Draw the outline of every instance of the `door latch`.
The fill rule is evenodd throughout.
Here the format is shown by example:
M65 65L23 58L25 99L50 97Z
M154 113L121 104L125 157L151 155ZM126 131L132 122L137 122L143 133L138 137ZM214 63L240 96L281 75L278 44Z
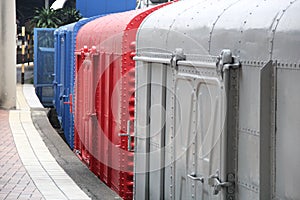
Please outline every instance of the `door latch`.
M131 136L130 132L131 122L129 119L127 122L127 133L123 134L118 134L118 136L127 136L128 138L128 151L134 151L134 147L133 149L131 143L132 142L132 138L134 136Z
M225 50L222 50L220 55L218 56L216 64L216 69L217 73L222 81L224 77L224 71L229 69L230 68L236 69L242 66L241 65L241 64L237 57L233 56L231 50L227 49L223 49Z
M187 177L195 181L200 181L202 184L204 181L204 177L200 177L200 176L197 177L195 172L191 172L193 173L187 175Z
M171 62L170 60L171 67L177 70L178 69L177 62L181 60L186 60L186 55L184 54L184 50L181 48L176 48L174 53L172 55Z
M226 182L222 182L220 178L219 177L219 171L217 171L216 174L210 175L208 179L208 185L214 188L213 190L213 194L216 195L220 192L222 188L226 188L233 187L234 185L234 180L230 180ZM233 174L229 175L232 176L232 175Z

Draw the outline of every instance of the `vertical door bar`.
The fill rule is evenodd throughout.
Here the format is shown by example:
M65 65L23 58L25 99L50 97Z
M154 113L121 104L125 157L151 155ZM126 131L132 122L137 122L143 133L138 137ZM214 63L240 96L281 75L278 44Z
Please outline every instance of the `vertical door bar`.
M150 116L151 98L149 98L151 95L151 63L143 63L139 61L136 64L136 88L135 97L136 101L135 120L135 144L134 165L134 183L135 181L134 195L135 199L140 199L149 200L149 158L150 142L149 138L150 132Z
M220 147L224 150L222 155L223 167L221 171L221 177L222 181L231 182L235 182L235 173L237 169L237 146L238 142L237 138L238 132L238 119L239 87L239 68L228 67L229 69L225 71L224 77L225 93L226 102L225 103L226 108L224 109L226 113L226 118L224 126L223 141L223 147ZM223 192L225 192L224 198L234 200L235 198L235 185L224 188Z
M271 141L272 127L272 123L274 112L272 114L272 108L274 108L275 101L274 90L274 80L273 76L274 72L274 68L271 60L260 70L260 141L259 174L259 179L260 189L259 193L260 199L271 199L271 174L272 170L271 159Z

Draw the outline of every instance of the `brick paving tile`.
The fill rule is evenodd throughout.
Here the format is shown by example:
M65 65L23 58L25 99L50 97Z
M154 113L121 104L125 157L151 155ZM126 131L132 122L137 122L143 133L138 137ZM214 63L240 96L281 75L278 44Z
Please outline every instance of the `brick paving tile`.
M4 110L0 110L0 163L0 200L14 200L18 199L27 200L39 200L44 199L43 197L27 173L19 157L14 141L9 125L9 121L8 120L9 116L9 112Z

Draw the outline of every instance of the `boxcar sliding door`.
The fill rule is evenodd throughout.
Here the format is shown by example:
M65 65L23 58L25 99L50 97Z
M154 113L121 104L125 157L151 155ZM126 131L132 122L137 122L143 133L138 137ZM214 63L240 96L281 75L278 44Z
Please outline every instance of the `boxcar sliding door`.
M235 199L235 159L236 133L237 93L237 70L233 69L239 64L229 64L225 70L223 64L220 71L216 66L215 59L209 61L201 62L201 57L194 60L180 60L170 64L167 59L139 58L144 63L138 68L137 79L137 94L136 155L135 160L136 184L135 197L149 199Z
M75 140L75 149L80 150L78 152L87 165L90 165L91 157L94 153L92 142L96 140L93 137L97 129L97 119L95 107L95 93L97 85L97 65L99 58L98 54L88 50L86 52L81 54L82 55L77 55L77 64L78 62L76 80L77 84L76 93L77 102L76 107L77 114L76 125L77 134Z
M197 73L196 69L190 70L180 66L178 73L175 77L174 95L175 95L173 127L174 143L174 152L175 184L175 199L209 199L213 197L212 191L208 183L207 178L212 175L215 174L224 180L224 164L225 160L222 156L224 145L224 136L223 131L225 119L225 94L223 84L216 78L201 75ZM212 198L216 200L221 198Z
M216 73L215 66L208 64L204 65L200 68L193 66L178 66L178 70L175 74L174 79L174 112L174 118L171 123L174 130L172 130L174 141L174 158L175 180L174 178L175 199L224 199L224 190L216 184L220 184L227 179L226 174L226 144L227 140L226 133L226 95L224 81L220 81Z

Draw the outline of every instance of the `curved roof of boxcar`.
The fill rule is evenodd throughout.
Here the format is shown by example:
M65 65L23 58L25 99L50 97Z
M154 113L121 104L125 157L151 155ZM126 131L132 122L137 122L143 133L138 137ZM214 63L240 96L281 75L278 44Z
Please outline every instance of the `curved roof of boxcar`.
M107 52L109 47L114 48L110 50L113 52L120 52L122 35L128 24L135 16L143 12L140 10L131 11L113 14L108 15L97 19L84 25L79 31L77 35L76 42L76 50L80 50L82 48L86 45L89 48L96 46L98 50L105 48ZM118 44L119 41L119 46Z
M160 52L168 53L172 52L177 48L183 48L186 54L215 55L219 55L222 49L231 49L235 55L239 56L241 60L257 61L278 60L282 62L295 63L300 63L300 25L298 21L300 18L300 2L295 0L293 1L271 0L200 0L191 0L189 1L182 1L159 10L154 13L145 20L139 29L137 43L137 51L138 55Z
M75 23L68 24L60 27L55 30L54 34L62 34L66 31L73 31L74 28L77 22L73 22Z
M100 16L96 16L89 18L83 18L76 22L71 23L60 27L55 30L54 34L62 34L66 31L74 32L77 27L81 27L82 26L90 21L91 21L97 18L104 16L105 15L98 15Z
M96 46L98 50L107 52L120 53L122 52L122 43L124 31L126 30L128 35L130 35L130 31L134 32L134 41L137 29L145 17L152 12L163 6L163 5L152 7L153 8L135 10L119 13L111 14L104 17L99 18L93 21L88 23L82 27L78 33L76 40L76 50L79 50L85 46L89 47Z

